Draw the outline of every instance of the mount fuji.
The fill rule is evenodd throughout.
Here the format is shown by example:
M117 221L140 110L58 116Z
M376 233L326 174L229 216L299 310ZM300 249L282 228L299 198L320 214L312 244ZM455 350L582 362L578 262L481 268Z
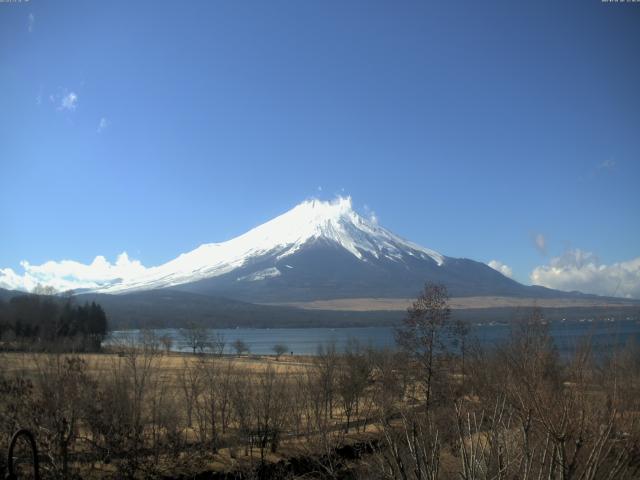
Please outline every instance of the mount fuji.
M220 243L205 244L162 265L135 271L122 278L104 280L90 289L76 292L79 301L97 301L105 308L112 328L144 328L180 327L191 321L213 327L336 327L393 324L401 319L407 307L429 280L447 285L454 315L469 321L509 321L524 307L541 306L549 318L578 319L593 314L598 308L606 315L628 316L631 309L636 315L639 303L519 284L483 263L468 259L449 257L406 240L379 225L376 220L359 215L353 208L351 198L339 198L333 201L309 200L236 238ZM21 292L0 290L0 297L10 298Z
M118 294L164 289L219 296L256 303L278 303L353 298L412 298L417 294L427 280L446 284L452 296L484 296L555 297L569 294L540 287L524 286L482 263L467 259L451 258L401 238L370 219L361 216L353 209L351 199L347 197L329 201L309 200L240 236L225 242L205 244L162 265L147 269L142 276L114 281L97 289L93 293Z

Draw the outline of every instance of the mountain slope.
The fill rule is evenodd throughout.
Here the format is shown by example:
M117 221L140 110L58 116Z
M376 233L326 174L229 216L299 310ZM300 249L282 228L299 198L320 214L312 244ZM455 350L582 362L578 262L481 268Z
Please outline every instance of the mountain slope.
M352 208L350 198L341 198L334 202L323 202L315 200L304 202L282 215L253 229L242 235L226 242L205 244L162 265L148 269L145 274L136 278L114 283L97 290L103 293L119 293L170 287L222 276L233 273L237 281L257 281L279 276L283 273L282 268L291 270L293 266L287 263L287 259L319 243L336 247L343 253L362 262L385 259L400 263L407 255L440 266L445 258L436 252L409 242L357 214Z
M180 290L205 294L217 293L226 296L254 302L289 301L305 301L322 299L364 297L415 297L426 280L445 283L454 296L481 295L530 296L530 287L525 287L483 264L469 260L449 259L445 257L442 265L406 254L399 260L365 256L365 261L356 258L334 243L323 239L318 239L304 245L302 249L283 259L267 255L253 261L230 273L174 287ZM277 275L256 279L259 273L277 271ZM546 295L546 290L540 293Z
M142 276L113 282L99 289L97 293L119 294L169 288L193 293L222 296L250 302L285 302L357 297L415 297L425 281L444 282L453 296L479 296L556 297L581 295L522 285L482 263L467 259L451 258L403 239L354 211L350 198L341 198L333 202L307 201L238 237L222 243L205 244L162 265L147 269Z
M9 290L1 288L0 289L0 301L7 301L10 299L15 296L24 294L24 292L20 292L13 290Z
M97 294L78 294L78 302L95 301L101 305L108 314L110 329L151 328L164 328L183 327L190 322L213 328L223 328L328 327L338 327L380 325L390 325L402 318L403 312L396 311L360 312L321 310L310 312L291 307L259 305L211 295L202 295L168 289L144 291L119 295Z

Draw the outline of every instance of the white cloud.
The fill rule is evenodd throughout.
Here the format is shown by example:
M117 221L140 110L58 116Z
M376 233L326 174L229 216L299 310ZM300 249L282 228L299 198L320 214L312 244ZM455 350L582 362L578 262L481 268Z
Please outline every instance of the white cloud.
M99 122L97 129L97 133L101 133L102 132L108 127L110 123L106 117L102 117Z
M640 298L640 256L630 260L607 265L601 264L597 257L592 253L577 249L568 251L562 257L552 258L548 265L538 266L532 271L530 278L532 283L552 288L568 291L578 290L582 292L608 296L616 296L634 298Z
M21 276L17 274L10 268L6 268L4 269L0 269L0 288L15 290L32 291L38 283L28 276Z
M537 233L536 235L535 233L533 240L536 248L541 254L546 255L546 250L547 242L545 236L541 233Z
M32 13L31 12L28 16L28 22L27 24L28 32L32 33L35 23L35 15Z
M375 211L372 209L366 204L364 206L364 212L366 216L373 224L377 224L378 222L378 217Z
M50 93L48 96L50 103L54 105L57 110L61 111L65 110L69 111L73 111L77 108L79 100L79 95L74 91L70 91L66 89L59 89L58 93ZM42 95L40 92L37 101L41 101Z
M600 170L605 169L605 170L609 170L613 169L617 165L615 160L611 159L608 159L600 163L598 167Z
M70 260L50 261L40 265L32 265L26 261L19 263L24 271L21 275L9 268L0 269L0 288L28 291L32 291L38 285L50 286L59 291L84 288L96 288L100 286L117 282L121 279L126 280L142 275L146 270L140 261L129 259L128 254L124 252L117 256L115 263L111 263L102 256L97 256L90 265Z
M78 101L78 95L72 91L62 95L60 103L59 109L72 111L76 109Z
M512 278L513 274L511 267L497 260L491 260L487 265L497 271L501 273L505 276L509 278Z

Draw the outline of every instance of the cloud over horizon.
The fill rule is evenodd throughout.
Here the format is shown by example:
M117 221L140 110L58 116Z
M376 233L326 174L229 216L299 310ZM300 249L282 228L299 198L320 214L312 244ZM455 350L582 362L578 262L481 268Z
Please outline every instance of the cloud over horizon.
M24 271L21 275L10 268L0 269L0 288L25 291L32 291L38 286L50 286L59 291L63 291L86 288L97 288L103 285L116 282L121 279L125 280L142 275L147 269L137 260L131 260L125 251L117 257L115 263L111 263L103 256L96 256L92 263L86 264L72 260L48 261L40 265L33 265L26 261L19 262Z
M578 290L584 293L632 298L640 298L640 257L607 265L601 263L593 253L576 249L567 251L564 255L551 259L548 265L537 266L532 272L530 278L532 284L568 291Z
M492 260L486 264L488 265L488 266L501 273L505 276L509 278L513 278L513 273L512 268L498 260Z

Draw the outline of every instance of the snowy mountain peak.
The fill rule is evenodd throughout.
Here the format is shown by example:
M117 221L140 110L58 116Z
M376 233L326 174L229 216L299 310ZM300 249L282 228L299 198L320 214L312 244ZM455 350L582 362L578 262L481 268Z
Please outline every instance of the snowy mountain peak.
M294 243L314 237L327 237L333 240L338 240L335 236L335 232L342 229L341 225L345 225L350 223L359 224L365 220L353 210L351 197L339 197L333 201L323 201L315 199L304 201L282 215L258 227L253 231L262 230L269 231L270 233L277 232L282 235L284 243L288 242L284 238L294 239Z
M136 278L130 278L101 289L104 293L115 293L173 286L193 282L226 274L257 261L271 263L266 270L237 278L255 281L280 275L275 263L320 240L343 248L360 260L383 259L398 262L409 256L432 261L441 266L445 258L438 253L404 240L378 225L376 221L364 218L354 211L350 197L340 197L332 201L310 200L302 202L287 212L233 239L220 243L205 244L160 266L147 269L144 274Z
M307 221L321 225L331 222L359 222L363 220L361 216L357 214L353 208L351 197L339 197L332 201L324 201L316 199L308 200L301 203L288 212L284 214L299 218L305 218Z

